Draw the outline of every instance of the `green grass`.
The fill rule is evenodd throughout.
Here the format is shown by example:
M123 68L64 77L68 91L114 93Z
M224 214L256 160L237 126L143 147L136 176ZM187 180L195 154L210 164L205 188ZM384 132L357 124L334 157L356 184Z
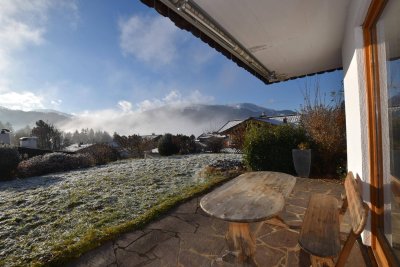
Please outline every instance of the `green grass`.
M241 160L241 155L209 154L202 154L175 158L166 158L146 160L129 160L113 163L98 167L0 183L0 266L57 266L115 237L123 232L140 228L149 221L154 219L174 206L225 180L231 174L219 174L201 171L206 166L218 160Z
M232 176L228 177L224 176L221 174L215 174L208 177L208 182L200 185L190 186L184 189L180 195L169 196L164 199L162 199L155 205L141 215L134 219L121 224L110 227L91 229L85 232L78 242L76 242L76 235L71 235L62 242L55 245L51 252L54 257L45 261L38 261L32 262L32 266L59 266L66 263L71 260L78 257L84 253L99 246L107 241L114 239L120 235L129 231L140 229L150 222L156 219L178 205L188 200L205 193L224 182L232 178ZM80 232L78 228L76 232Z

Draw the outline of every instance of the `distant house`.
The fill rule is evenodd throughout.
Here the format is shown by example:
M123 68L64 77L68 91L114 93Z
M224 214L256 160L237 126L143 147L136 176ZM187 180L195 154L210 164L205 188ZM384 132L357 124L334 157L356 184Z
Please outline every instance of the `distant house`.
M201 135L197 137L197 139L199 142L204 144L207 143L208 140L212 138L218 138L225 139L226 137L227 136L216 133L202 133Z
M291 124L298 125L300 121L300 115L295 114L293 115L287 115L271 116L268 118L275 120Z
M9 145L11 144L11 131L7 129L2 129L0 132L0 144L4 144Z
M196 141L196 148L198 151L202 151L205 152L209 151L209 144L214 142L216 138L217 139L220 139L224 141L222 142L226 142L226 140L227 136L216 133L204 133L197 137Z
M232 120L230 121L229 121L220 128L217 132L221 134L224 134L230 130L234 128L236 127L234 126L240 125L246 120Z
M280 116L269 117L269 116L262 115L259 117L250 117L244 120L233 120L229 121L220 128L216 134L228 136L227 137L225 144L226 147L241 149L244 141L244 134L249 124L252 123L259 124L280 125L285 123L296 124L298 123L299 117L298 115Z
M20 145L20 147L28 148L37 149L37 142L38 138L36 137L22 137L19 139Z

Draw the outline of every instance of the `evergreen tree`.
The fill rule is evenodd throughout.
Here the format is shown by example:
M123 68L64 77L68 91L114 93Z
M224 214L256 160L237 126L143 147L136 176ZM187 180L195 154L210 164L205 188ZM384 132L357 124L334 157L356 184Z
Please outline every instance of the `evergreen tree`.
M40 120L36 122L36 126L32 130L32 135L37 137L38 139L38 148L42 149L53 150L60 150L61 148L62 140L62 136L61 132L52 125L47 123L42 120Z

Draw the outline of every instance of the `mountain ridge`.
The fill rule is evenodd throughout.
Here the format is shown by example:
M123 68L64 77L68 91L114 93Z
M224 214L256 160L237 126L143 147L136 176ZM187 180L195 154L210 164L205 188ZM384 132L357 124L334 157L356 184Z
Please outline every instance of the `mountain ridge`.
M7 108L0 106L0 122L5 123L9 122L13 126L14 130L20 129L28 125L33 126L37 120L41 120L53 124L55 124L68 119L69 117L65 115L62 115L62 113L37 111L30 111L16 110Z

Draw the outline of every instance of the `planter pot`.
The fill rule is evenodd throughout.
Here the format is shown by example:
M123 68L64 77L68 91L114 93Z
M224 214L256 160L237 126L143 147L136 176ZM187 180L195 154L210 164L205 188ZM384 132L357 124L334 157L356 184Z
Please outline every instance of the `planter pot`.
M301 149L293 149L292 151L293 161L296 172L299 177L303 177L308 178L310 173L311 159L311 149L299 150Z

